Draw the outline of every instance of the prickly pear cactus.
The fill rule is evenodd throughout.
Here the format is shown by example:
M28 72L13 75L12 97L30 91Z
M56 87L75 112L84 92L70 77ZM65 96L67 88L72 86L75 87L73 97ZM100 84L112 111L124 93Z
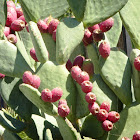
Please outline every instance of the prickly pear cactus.
M140 43L139 10L140 0L125 0L121 1L111 0L85 0L81 1L75 0L45 0L41 1L37 0L9 0L1 0L0 3L0 90L1 97L12 111L3 108L0 111L0 136L5 140L9 140L9 136L13 140L19 140L23 139L32 140L89 140L93 139L104 140L121 140L124 136L132 139L135 132L138 131L135 135L140 131L139 121L140 99ZM122 25L127 30L130 36L133 46L130 57L122 50L118 44L120 36L122 32Z

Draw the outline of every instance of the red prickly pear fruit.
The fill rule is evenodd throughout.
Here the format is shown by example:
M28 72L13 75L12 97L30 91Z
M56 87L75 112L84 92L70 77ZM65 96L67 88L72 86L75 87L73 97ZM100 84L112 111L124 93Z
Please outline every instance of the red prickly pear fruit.
M111 131L113 128L113 123L111 121L107 120L105 120L102 124L102 128L106 131Z
M68 105L64 104L60 104L58 107L58 113L61 117L65 117L70 113L70 109L69 109Z
M139 56L135 58L134 61L134 66L137 71L140 71L140 56Z
M17 43L17 37L13 34L9 34L7 37L7 39L10 43L15 44Z
M58 105L58 106L62 104L63 104L67 105L67 101L64 99L60 99Z
M31 72L29 71L25 71L22 78L23 82L23 83L27 84L32 85L33 81L33 77Z
M91 59L85 59L83 62L82 68L84 72L85 71L90 75L88 76L93 76L94 72L94 67L92 62Z
M49 24L48 26L48 30L49 34L53 34L53 31L56 30L59 23L59 20L57 19L52 19Z
M114 19L111 17L106 20L100 23L99 24L100 29L102 32L106 32L110 30L114 24Z
M81 84L81 83L85 81L89 81L90 78L89 77L88 73L84 71L83 71L78 75L77 80L77 82L80 86Z
M87 29L85 29L83 40L84 45L87 46L93 42L93 40L92 33Z
M7 7L13 7L16 11L16 7L14 2L12 1L7 1Z
M74 80L77 81L78 75L83 71L78 67L80 66L73 66L71 69L71 75Z
M68 71L71 71L72 65L72 63L69 58L66 64L66 67Z
M18 18L23 15L23 13L22 8L16 8L17 15L17 19Z
M45 88L47 89L42 90L41 95L42 100L45 102L51 102L52 100L52 93L49 89Z
M110 54L110 45L105 41L103 41L99 46L99 52L102 57L106 59Z
M85 81L81 83L81 87L83 92L86 93L91 92L93 87L93 84L89 81Z
M102 122L106 120L108 116L108 112L104 109L100 109L98 114L97 115L97 119Z
M6 76L4 74L0 73L0 79L2 79Z
M25 26L25 22L22 20L14 20L11 25L11 29L15 31L19 31L23 30L23 29Z
M105 102L102 103L100 107L100 109L105 109L108 113L110 110L110 103L105 101Z
M95 24L95 25L88 28L88 29L92 34L94 30L99 29L100 29L99 25L97 24Z
M45 17L44 21L48 26L49 24L49 23L54 19L50 16L46 18Z
M28 33L29 32L29 28L27 23L26 25L26 29Z
M88 105L89 110L92 114L92 115L96 116L99 112L100 108L98 104L95 102L93 103Z
M45 33L49 32L48 31L48 26L43 20L39 20L37 23L38 29L39 27L40 32Z
M127 137L123 137L123 138L120 139L122 140L131 140Z
M10 27L6 27L5 25L4 29L4 33L6 37L10 34L11 30Z
M53 39L56 43L56 30L54 30L52 36Z
M85 97L86 101L90 104L94 103L96 100L96 95L94 93L90 92L86 94Z
M33 81L31 85L35 88L38 89L40 85L41 81L40 82L40 77L36 75L32 75L33 79Z
M36 56L36 53L34 48L31 48L30 50L30 54L33 59L37 62L39 62Z
M140 130L139 130L135 132L133 136L133 139L131 140L140 140Z
M99 29L95 29L97 30L94 30L92 34L93 38L94 41L97 42L101 41L104 37L104 33Z
M76 65L80 67L81 68L83 64L83 62L85 59L85 57L80 55L79 55L75 57L73 64L73 66L77 66Z
M17 14L14 8L12 7L8 7L7 9L7 13L6 26L11 26L12 22L17 19Z
M24 15L21 16L17 19L20 20L24 21L25 25L28 23L26 21Z
M63 93L62 89L58 87L54 88L51 92L52 92L52 102L56 102L57 101L62 97Z
M120 118L120 117L119 113L115 111L112 111L108 113L108 121L109 119L112 123L116 123Z

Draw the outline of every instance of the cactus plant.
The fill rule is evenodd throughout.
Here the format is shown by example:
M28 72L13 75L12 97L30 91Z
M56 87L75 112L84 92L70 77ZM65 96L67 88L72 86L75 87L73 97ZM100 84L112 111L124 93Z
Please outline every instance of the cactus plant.
M139 10L140 0L125 0L121 1L111 0L85 0L81 1L65 0L46 0L42 1L36 0L18 0L10 3L20 6L23 11L23 15L25 19L19 17L19 19L24 20L27 24L29 30L27 31L25 27L19 31L13 31L10 26L6 28L7 14L7 7L13 6L5 0L0 0L0 73L5 75L0 78L0 94L7 105L14 110L18 117L15 117L4 109L0 110L0 136L7 140L9 137L13 140L27 139L32 140L79 140L83 139L88 140L92 139L105 140L120 140L124 137L132 138L135 132L140 130L139 124L140 96L140 72L135 69L134 62L135 58L140 55L139 26ZM128 32L134 45L129 58L126 53L117 46L122 29L122 24ZM99 119L99 116L104 116L104 111L100 105L106 102L110 105L108 112L116 111L120 119L111 122L107 112L105 119ZM49 28L54 28L48 24L53 20L58 22L54 26L56 37L49 33L51 29L41 32L37 24L40 20ZM110 18L114 21L114 25L109 27L110 31L102 32L100 23ZM93 36L95 32L91 32L86 29L95 25L98 25L98 31L103 35L100 41L95 40ZM107 42L109 52L106 58L100 55L99 47L103 42ZM14 44L8 41L7 34L14 34L18 41ZM90 33L90 42L83 42L86 31ZM90 99L93 94L96 99L88 103L86 98L91 91ZM45 100L48 94L41 91L48 88L50 99ZM84 76L85 72L88 78L82 77L80 81L75 78ZM80 69L76 74L72 71L76 68ZM30 77L23 75L25 72L30 73ZM34 49L34 60L30 50ZM10 29L6 35L4 28ZM82 58L82 62L75 59ZM98 105L98 110L93 106ZM30 79L30 83L25 81ZM92 113L95 108L96 113ZM58 102L61 98L62 103ZM38 82L38 86L34 85ZM54 101L54 96L57 97Z

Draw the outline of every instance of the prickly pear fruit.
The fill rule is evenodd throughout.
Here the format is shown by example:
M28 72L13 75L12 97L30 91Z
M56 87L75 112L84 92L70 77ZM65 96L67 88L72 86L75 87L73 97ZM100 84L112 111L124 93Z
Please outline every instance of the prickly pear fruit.
M93 84L89 81L85 81L81 83L81 87L83 92L86 93L91 92L93 87Z
M56 43L56 31L58 30L54 30L52 36L53 39Z
M58 107L58 113L61 117L65 117L70 113L70 109L69 109L68 105L64 104L60 104Z
M23 15L23 13L22 8L16 8L17 15L17 19L18 18Z
M71 71L72 65L72 63L69 58L66 64L66 67L68 71Z
M56 102L57 101L62 97L63 93L62 89L59 87L54 88L51 92L52 92L52 102Z
M85 57L80 55L79 55L75 57L73 64L73 66L79 66L81 68L83 64L83 62L85 59Z
M36 56L36 53L34 48L31 48L30 50L30 54L33 59L37 62L39 62Z
M45 33L49 32L48 31L48 26L43 20L39 20L37 23L38 29L39 27L40 32Z
M105 101L100 105L100 109L105 109L108 113L110 110L110 103Z
M100 108L98 104L95 102L88 105L88 107L90 112L95 116L99 113Z
M0 73L0 79L2 79L6 76L4 74Z
M46 18L45 17L44 21L48 26L49 24L53 19L52 16L50 16Z
M53 31L56 30L59 23L59 20L57 19L52 19L49 24L48 29L48 30L50 34L53 34Z
M95 102L96 100L96 95L94 93L90 92L86 94L85 97L86 101L91 104Z
M102 124L102 128L106 131L111 131L113 128L113 123L111 121L107 120L105 120Z
M35 88L38 89L40 85L41 80L40 82L40 77L36 75L32 75L33 79L33 81L31 85Z
M108 116L108 112L104 109L100 109L98 114L97 115L97 119L102 122L106 120Z
M74 80L77 81L78 75L83 71L78 67L80 66L73 66L71 69L71 75Z
M23 82L23 83L27 84L32 85L33 81L33 77L31 72L29 71L25 71L22 78Z
M15 20L14 20L11 25L11 29L15 31L19 31L23 30L23 29L25 26L25 22L22 20L17 20L19 19Z
M58 105L58 106L62 104L66 104L67 106L67 101L64 99L60 99Z
M99 29L100 29L99 25L97 24L95 24L95 25L88 28L88 29L92 34L94 30Z
M15 44L17 43L17 37L13 34L9 34L7 37L7 39L10 43Z
M100 23L99 24L100 29L102 32L106 32L110 30L114 24L114 19L111 17L106 20Z
M95 29L97 30L94 30L92 34L93 38L94 41L97 42L101 41L104 37L104 33L99 29Z
M138 131L136 131L133 136L133 139L131 140L140 140L140 130Z
M45 88L47 89L42 90L41 95L42 100L45 102L51 102L52 100L52 93L49 89Z
M4 33L6 37L10 34L11 30L10 27L5 26L4 29Z
M115 111L112 111L108 113L108 120L109 120L114 123L116 123L120 118L120 117L119 113Z
M21 16L17 19L20 20L24 21L25 25L28 23L26 21L24 15Z
M7 1L6 4L7 2L7 7L13 7L16 11L16 7L14 2L12 1Z
M135 58L134 62L134 66L137 71L140 71L140 56L139 56Z

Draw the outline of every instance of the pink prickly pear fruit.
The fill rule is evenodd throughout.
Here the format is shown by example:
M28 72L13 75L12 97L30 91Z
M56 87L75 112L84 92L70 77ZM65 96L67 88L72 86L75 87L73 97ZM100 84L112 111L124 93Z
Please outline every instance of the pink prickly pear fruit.
M48 26L49 24L53 19L52 16L50 16L46 18L45 17L44 21Z
M95 25L88 28L88 29L92 34L94 30L99 29L100 29L99 25L97 24L95 24Z
M58 105L58 106L62 104L63 104L67 105L67 101L64 99L60 99Z
M56 30L54 30L52 36L53 39L56 43Z
M93 40L92 33L87 29L85 29L83 40L84 45L87 46L93 42Z
M22 78L23 82L23 83L27 84L32 85L33 81L33 77L31 72L29 71L25 71Z
M26 29L28 33L29 32L29 28L27 23L26 25Z
M7 13L6 26L11 26L12 22L17 19L17 15L16 10L12 7L7 7Z
M4 74L0 73L0 79L2 79L6 76Z
M17 19L18 18L23 15L23 13L22 8L16 8L17 15Z
M35 88L38 89L40 85L41 81L40 82L40 77L36 75L32 75L33 79L33 81L31 85Z
M52 102L56 102L57 101L62 97L63 93L62 89L58 87L54 88L51 92L52 92Z
M20 20L24 21L25 25L28 23L26 21L24 15L21 16L17 19Z
M108 116L108 112L104 109L100 109L98 114L97 115L97 119L102 122L106 120Z
M51 102L52 100L52 93L49 89L45 88L47 89L42 90L41 95L42 100L45 102Z
M93 76L94 72L94 67L92 62L91 59L85 59L83 62L82 68L84 72L85 71L90 75L88 76Z
M115 111L112 111L108 113L108 121L109 119L112 123L116 123L120 118L120 117L119 113Z
M81 68L83 64L83 62L85 59L85 57L80 55L79 55L75 57L73 64L73 66L79 66Z
M85 97L86 101L90 104L93 104L96 100L96 95L92 92L90 92L86 94Z
M39 62L36 56L36 53L34 48L31 48L30 50L30 54L33 59L37 62Z
M56 30L59 23L59 20L57 19L52 19L49 24L48 27L48 32L51 34L53 34L53 31Z
M100 108L98 104L95 102L88 105L88 107L90 112L95 116L99 113Z
M68 105L64 104L60 104L58 107L58 113L61 117L65 117L70 113L70 109L69 109Z
M71 71L72 65L72 63L69 58L66 64L66 67L68 71Z
M105 41L103 41L99 46L99 52L102 57L106 59L110 54L110 47L109 43L108 43Z
M15 44L17 43L17 37L13 34L9 34L7 37L7 39L10 43Z
M78 67L80 66L73 66L71 69L71 75L74 80L77 81L78 75L83 71Z
M81 84L82 91L85 93L91 92L93 87L93 84L89 81L83 81Z
M100 23L99 24L100 29L102 32L106 32L110 30L114 24L114 19L111 17L106 20Z
M139 56L135 58L134 61L134 66L137 71L140 71L140 56Z
M88 73L84 71L83 71L78 75L77 80L77 82L80 86L81 84L81 83L85 81L89 81L90 78L89 77Z
M13 7L16 11L16 7L14 2L12 1L7 1L6 4L7 2L7 7Z
M23 30L23 29L25 26L25 22L22 20L17 20L19 19L15 20L14 20L11 25L11 29L15 31L19 31Z
M123 138L120 139L122 140L131 140L127 137L123 137Z
M140 130L139 130L135 132L133 136L133 139L131 140L140 140Z
M105 102L102 103L100 107L100 109L105 109L108 113L110 110L110 103L105 101Z
M99 29L95 29L92 34L93 38L94 41L97 42L101 41L104 37L104 33Z
M5 26L4 29L4 33L6 37L10 34L11 30L10 27Z
M48 26L43 20L39 20L37 23L38 29L39 27L40 32L45 33L49 32L48 31Z
M102 124L102 128L106 131L111 131L113 128L113 123L111 121L107 120L105 120Z

